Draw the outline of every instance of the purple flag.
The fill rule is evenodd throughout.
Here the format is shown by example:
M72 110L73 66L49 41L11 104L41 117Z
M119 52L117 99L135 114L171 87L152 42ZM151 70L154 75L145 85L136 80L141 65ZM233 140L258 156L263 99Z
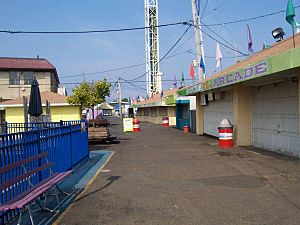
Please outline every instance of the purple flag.
M174 89L175 88L177 88L177 82L176 77L175 75L173 82Z
M160 97L162 98L164 94L162 89L161 93L161 96Z
M254 52L252 46L253 48L252 38L249 26L247 23L248 38L248 51L252 53Z

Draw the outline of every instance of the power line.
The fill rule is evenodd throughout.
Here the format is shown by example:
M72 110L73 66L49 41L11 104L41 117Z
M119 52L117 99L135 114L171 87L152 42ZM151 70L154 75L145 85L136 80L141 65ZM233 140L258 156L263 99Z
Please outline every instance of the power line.
M243 55L239 55L237 56L223 56L222 58L232 59L237 58L246 57ZM203 57L211 59L215 59L217 57L213 56L208 56L206 55ZM187 52L195 55L199 55L198 54L192 51L189 51Z
M175 53L184 45L194 36L195 32L194 30L192 33L180 46L174 51Z
M0 33L17 34L84 34L99 33L118 32L129 31L142 30L146 29L153 28L153 26L145 26L141 27L123 28L117 29L97 30L76 31L18 31L4 30L0 30ZM154 27L166 27L180 25L188 25L188 21L183 21L185 22L180 22L164 24L158 25Z
M248 55L242 52L237 49L231 47L227 45L222 42L221 42L212 36L208 33L204 31L204 30L199 27L198 27L202 32L215 41L219 43L225 47L231 50L239 53L245 56L246 56ZM196 26L192 24L190 24L193 26Z
M212 32L222 40L238 51L241 52L238 48L235 48L237 47L233 45L229 42L216 32L212 29L209 27L205 27L208 29ZM245 55L247 54L243 53L241 54Z
M202 25L207 27L212 26L221 26L231 24L244 22L252 20L260 19L262 18L271 16L285 12L287 11L285 10L281 10L276 12L265 14L266 15L262 15L254 17L232 21L225 22L221 23L210 24ZM300 6L300 5L295 7L293 8L299 8Z
M116 81L113 86L111 90L112 93L115 88L117 83L117 82L118 81Z
M154 67L156 66L165 59L168 55L176 46L188 31L192 25L193 24L189 24L189 26L179 38L175 43L167 52L156 64ZM130 80L131 81L137 80L144 76L151 71L149 70L145 73L144 73L141 75L135 78Z
M201 18L202 18L206 10L207 5L208 1L209 0L206 0L203 12L202 13Z
M107 70L100 71L88 73L84 73L84 76L88 76L93 75L104 73L119 71L120 70L132 68L140 66L145 65L145 63L140 63L138 64L132 65L118 68ZM73 77L78 77L83 75L81 74L78 74L74 75L70 75L62 77L59 78L61 79Z
M227 5L230 0L225 0L225 1L216 7L212 10L210 10L210 12L208 14L204 15L202 15L202 19L203 18L209 15L214 12L218 9L225 5L226 3Z
M119 71L121 70L128 69L141 66L147 64L145 63L138 63L140 64L136 64L128 66L116 68L107 70L99 71L88 73L84 73L84 77L85 76L89 76L93 75L106 73L111 72ZM75 75L70 75L62 77L59 78L61 79L75 77L82 77L83 75L81 74L77 74ZM188 51L183 51L185 52L182 52L168 56L168 57L165 58L167 59L172 58L179 55L186 53L188 53Z
M123 79L125 78L119 78L124 81L120 81L120 83L129 83L130 81L130 84L135 83L145 83L148 81L144 80L138 80L134 81ZM67 84L68 85L82 84L79 82L67 82L63 83L60 83L65 85ZM175 80L169 79L165 79L161 81L168 82L172 82ZM184 80L186 81L191 81L194 79L188 79L190 78L186 79ZM87 82L91 84L94 82ZM112 83L116 82L114 81L112 82L110 83ZM1 83L0 85L2 85Z
M141 86L136 85L129 81L125 79L121 78L120 79L133 86L139 88L143 90L147 90L146 91L148 90L145 88L139 87Z

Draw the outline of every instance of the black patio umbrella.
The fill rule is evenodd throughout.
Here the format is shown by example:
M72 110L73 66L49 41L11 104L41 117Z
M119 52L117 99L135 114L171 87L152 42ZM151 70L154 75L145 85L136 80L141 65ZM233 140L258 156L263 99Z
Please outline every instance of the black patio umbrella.
M29 103L28 114L35 117L39 117L43 112L41 98L38 81L34 77L31 87L30 99Z

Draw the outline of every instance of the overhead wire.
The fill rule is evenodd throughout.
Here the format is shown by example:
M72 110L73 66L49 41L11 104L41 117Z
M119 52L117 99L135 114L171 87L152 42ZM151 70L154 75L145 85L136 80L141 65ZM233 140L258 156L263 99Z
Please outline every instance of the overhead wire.
M147 90L146 91L148 90L145 88L139 87L141 86L136 85L129 81L123 78L120 78L120 79L133 86L139 88L143 90Z
M248 18L238 20L223 22L223 23L207 24L202 26L204 26L208 27L209 26L221 26L225 25L238 23L245 22L249 21L263 18L271 16L285 12L287 11L285 10L282 10L278 11L262 15ZM299 4L299 6L295 6L294 8L299 8L300 6Z
M212 39L225 47L235 52L237 52L245 56L247 56L249 55L242 52L237 49L233 48L230 46L229 46L218 40L202 29L198 26L193 24L190 25L198 27L198 29L199 29L205 34Z
M241 52L237 47L232 44L220 35L212 29L209 27L205 27L208 29L222 40L238 51ZM246 55L244 52L243 55Z
M195 32L195 29L190 36L179 46L177 46L179 47L175 49L177 50L174 50L174 54L175 53L184 45L194 36ZM187 51L188 53L188 50Z
M111 90L112 93L115 88L117 83L117 82L118 81L116 81L113 86Z
M99 33L118 32L129 31L142 30L146 29L153 28L153 26L145 26L141 27L123 28L116 29L96 30L75 31L20 31L4 30L0 30L0 33L17 34L84 34ZM182 22L178 22L165 24L161 24L156 26L155 27L159 28L164 27L182 25L187 25L188 21L184 21Z
M227 5L230 0L225 0L225 1L216 7L212 10L211 9L209 13L205 15L206 14L202 15L202 19L203 18L209 15L214 12L218 9L225 5L226 3Z
M89 76L99 74L105 73L114 72L122 70L127 69L138 67L146 64L145 62L143 63L141 63L128 66L116 68L107 70L92 72L88 73L84 73L84 77L85 76ZM171 55L165 58L166 59L167 59L178 56L179 55L187 53L189 51L184 51L179 53ZM71 75L60 77L60 79L75 77L82 77L83 75L81 74L77 74L75 75Z
M208 2L208 0L206 0L205 4L201 17L202 18L206 10Z
M246 57L243 55L239 55L235 56L223 56L222 58L228 59L232 59L237 58ZM211 59L215 59L217 57L213 56L208 56L206 55L203 57ZM187 52L195 55L199 55L197 53L192 51L189 51Z
M188 31L192 25L193 24L189 24L188 28L187 28L179 38L172 46L167 52L154 66L155 67L166 58L171 51L172 51L185 35ZM144 76L151 71L149 69L148 71L139 76L135 78L130 80L131 81L137 80Z

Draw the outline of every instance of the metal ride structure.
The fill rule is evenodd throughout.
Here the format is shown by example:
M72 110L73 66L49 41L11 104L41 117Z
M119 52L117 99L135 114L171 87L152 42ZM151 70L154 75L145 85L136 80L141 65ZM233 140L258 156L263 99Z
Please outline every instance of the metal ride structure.
M145 0L145 26L150 28L145 29L146 54L146 75L147 89L147 93L149 97L153 94L159 93L162 91L161 76L159 64L159 45L158 22L158 0Z

